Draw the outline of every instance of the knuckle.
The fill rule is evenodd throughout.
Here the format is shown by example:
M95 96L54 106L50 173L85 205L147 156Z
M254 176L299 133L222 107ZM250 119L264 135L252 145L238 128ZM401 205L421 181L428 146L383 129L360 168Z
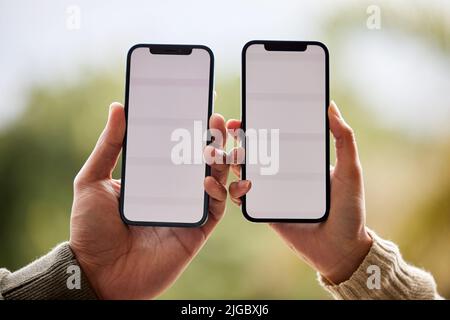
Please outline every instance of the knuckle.
M350 172L352 177L356 179L360 179L361 178L363 174L362 173L362 167L359 161L356 161L352 168L351 172Z
M73 181L73 184L74 190L79 190L83 188L84 183L82 175L79 172L75 177Z
M343 134L346 140L350 140L353 141L355 140L355 136L354 131L349 125L345 126L343 130Z

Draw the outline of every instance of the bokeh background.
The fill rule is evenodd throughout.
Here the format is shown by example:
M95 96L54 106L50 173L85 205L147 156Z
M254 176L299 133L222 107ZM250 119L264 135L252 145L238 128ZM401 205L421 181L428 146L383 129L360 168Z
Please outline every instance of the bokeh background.
M254 39L320 40L329 46L331 62L331 94L356 132L365 175L368 225L382 236L397 242L407 260L432 272L436 279L441 294L450 299L450 141L448 92L450 87L450 2L446 1L256 1L55 1L1 1L0 6L0 266L14 270L44 254L58 243L68 239L73 179L90 152L105 122L110 101L123 101L126 51L135 43L196 43L209 45L216 55L216 111L228 117L240 117L240 52L245 42ZM252 298L300 299L329 298L317 283L315 272L293 254L266 225L248 223L237 208L229 202L226 216L198 256L176 283L161 298ZM374 22L378 11L381 20Z

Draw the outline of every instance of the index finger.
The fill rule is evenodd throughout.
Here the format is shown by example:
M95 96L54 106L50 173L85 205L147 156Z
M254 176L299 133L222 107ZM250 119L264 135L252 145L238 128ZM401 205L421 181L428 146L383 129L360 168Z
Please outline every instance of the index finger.
M227 134L225 124L225 120L224 118L221 114L215 113L213 114L212 114L209 120L209 129L213 138L214 145L217 147L223 148L225 146L226 142Z
M228 132L234 139L234 147L237 148L241 140L241 134L243 134L243 131L238 131L243 129L241 128L242 124L241 120L233 119L231 119L227 121L226 126ZM241 164L231 164L231 169L234 174L239 178L240 178L240 176Z
M228 133L232 136L233 136L235 142L240 142L241 138L240 134L239 133L244 131L240 131L242 123L240 120L234 119L229 119L226 124L226 128Z
M204 152L209 152L208 150L212 149L215 152L223 151L223 147L225 146L227 137L226 132L225 120L223 116L215 112L210 118L209 122L210 130L212 137L214 137L212 145L206 147ZM221 164L216 164L214 163L210 164L211 168L211 175L220 183L224 185L226 184L227 176L228 178L229 166L224 162ZM214 156L213 154L210 155Z

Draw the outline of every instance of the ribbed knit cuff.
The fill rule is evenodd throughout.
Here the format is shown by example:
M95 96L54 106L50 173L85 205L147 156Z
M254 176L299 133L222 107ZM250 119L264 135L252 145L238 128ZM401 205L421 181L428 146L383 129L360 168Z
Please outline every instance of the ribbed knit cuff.
M348 280L336 285L332 284L319 274L319 281L332 295L336 299L406 299L411 300L440 299L436 289L436 284L431 274L408 264L404 261L397 246L392 242L384 240L379 237L372 231L368 230L370 235L373 239L372 247L359 267Z
M33 262L27 266L13 273L4 269L0 269L0 299L43 299L47 300L66 299L96 299L96 295L91 288L67 242L59 245L46 255Z

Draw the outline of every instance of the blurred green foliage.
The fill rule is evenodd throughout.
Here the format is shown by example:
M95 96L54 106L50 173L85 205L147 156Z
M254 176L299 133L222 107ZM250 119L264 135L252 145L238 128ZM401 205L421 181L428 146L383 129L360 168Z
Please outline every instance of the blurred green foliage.
M123 101L124 71L84 70L80 79L72 83L46 83L30 88L26 110L17 121L0 132L0 213L0 265L14 270L45 253L54 245L68 239L73 179L92 149L106 119L109 104L113 101ZM401 132L383 127L380 119L373 117L354 93L335 75L332 79L332 96L341 107L345 116L356 132L365 174L368 224L380 234L397 242L406 258L415 264L431 271L437 280L440 293L450 298L450 284L450 176L448 165L450 161L449 136L419 139L412 139ZM311 299L328 297L317 283L315 274L306 264L296 257L266 225L248 223L232 203L228 203L227 214L203 249L174 286L165 293L162 298L237 298ZM402 12L394 12L387 22L389 28L413 34L438 51L448 54L448 31L440 13L434 13L430 28L421 29L420 24L429 25L430 14L414 19L409 29L395 18L409 20ZM226 78L217 78L216 89L218 93L215 109L227 118L240 118L239 76ZM325 38L332 52L338 52L339 41L351 28L355 17L366 11L362 8L345 10L330 18Z

